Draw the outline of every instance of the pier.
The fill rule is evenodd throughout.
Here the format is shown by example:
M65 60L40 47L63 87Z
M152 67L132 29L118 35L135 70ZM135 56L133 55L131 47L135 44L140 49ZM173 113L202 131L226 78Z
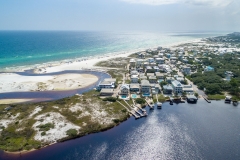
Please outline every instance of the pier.
M201 96L209 103L211 103L210 99L209 101L208 98L206 96Z
M131 114L137 119L141 118L137 115L136 115L134 111L129 110L126 106L121 103L122 102L116 101L121 105L126 109L127 109L127 111Z
M143 113L147 111L146 110L140 107L135 103L134 99L132 99L133 103L133 105L140 109Z
M158 101L158 94L156 94L157 104L157 108L160 109L162 108L162 103Z
M133 111L137 113L139 116L140 114L140 118L141 117L147 116L146 115L145 111L144 114L143 114L136 109L137 108L139 107L137 107L135 108L133 104L133 107L131 107L132 106L128 104L127 101L124 100L125 103L130 107L133 108Z
M149 103L148 102L146 98L145 100L147 104L150 108L151 110L154 109L154 106Z

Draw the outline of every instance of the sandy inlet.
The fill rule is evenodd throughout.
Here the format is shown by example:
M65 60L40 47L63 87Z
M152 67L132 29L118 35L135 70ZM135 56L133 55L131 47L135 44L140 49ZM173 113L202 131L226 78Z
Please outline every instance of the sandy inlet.
M24 76L13 73L4 73L0 74L0 93L7 92L11 92L32 91L38 91L59 90L70 90L74 89L83 88L92 84L98 81L98 77L94 75L88 74L65 74L50 76Z

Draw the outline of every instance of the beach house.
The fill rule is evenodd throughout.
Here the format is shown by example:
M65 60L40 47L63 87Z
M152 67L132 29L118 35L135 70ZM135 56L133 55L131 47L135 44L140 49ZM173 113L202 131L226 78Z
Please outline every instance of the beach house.
M135 59L130 59L130 67L132 68L136 67L136 63Z
M183 92L188 93L193 93L194 91L192 85L191 84L189 85L183 85Z
M207 66L204 70L205 72L214 71L214 68L210 66Z
M182 73L186 75L192 74L191 73L191 68L187 66L183 66L182 69Z
M131 76L133 75L137 75L138 77L139 73L139 72L135 70L133 70L130 72Z
M173 90L173 87L170 85L164 85L163 88L163 93L166 94L172 94Z
M158 84L151 84L152 95L153 94L158 94L160 91L160 85Z
M156 63L159 64L164 64L165 62L164 58L156 58Z
M140 92L140 84L138 83L133 83L135 84L130 84L130 92Z
M139 77L138 79L138 75L132 75L131 78L131 83L138 83Z
M138 54L138 58L144 59L145 57L146 52L141 52Z
M144 60L140 59L137 59L136 62L136 67L142 67L143 65Z
M123 84L122 86L121 84L120 90L120 94L123 95L128 95L129 93L129 88L130 90L129 85L130 84Z
M157 79L156 76L149 76L149 82L152 83L157 83Z
M148 58L148 62L150 63L154 63L154 58Z
M113 88L111 89L115 88L116 79L111 78L107 78L105 79L101 82L99 83L97 89L100 90L104 88L107 89L108 88L109 89Z
M100 92L100 96L112 96L114 94L114 90L109 88L102 88Z
M168 84L172 84L172 80L173 81L176 79L173 77L166 77L166 81Z
M183 91L183 86L179 81L175 80L173 81L172 82L173 92L179 94L177 93L182 93Z
M145 96L150 96L151 92L151 86L148 80L141 80L141 91L144 97Z
M155 77L156 75L157 79L164 79L164 74L159 72L155 72Z

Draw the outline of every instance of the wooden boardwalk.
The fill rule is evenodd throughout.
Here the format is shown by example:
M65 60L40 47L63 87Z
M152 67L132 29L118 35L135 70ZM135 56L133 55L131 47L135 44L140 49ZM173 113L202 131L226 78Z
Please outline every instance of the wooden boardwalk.
M123 106L123 107L127 109L127 111L133 115L136 119L140 118L140 116L136 115L134 111L130 110L124 105L120 102L118 100L117 102Z
M146 98L145 100L147 104L150 108L150 109L154 109L154 106L149 103L148 102Z

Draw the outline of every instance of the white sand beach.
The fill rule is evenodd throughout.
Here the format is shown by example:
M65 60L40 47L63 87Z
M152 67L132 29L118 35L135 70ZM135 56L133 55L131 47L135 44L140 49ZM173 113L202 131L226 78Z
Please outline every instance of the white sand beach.
M66 74L50 76L24 76L13 73L3 73L5 74L0 74L0 93L7 92L30 91L35 91L56 90L69 90L73 89L82 88L97 82L98 78L98 77L95 76L90 74Z

